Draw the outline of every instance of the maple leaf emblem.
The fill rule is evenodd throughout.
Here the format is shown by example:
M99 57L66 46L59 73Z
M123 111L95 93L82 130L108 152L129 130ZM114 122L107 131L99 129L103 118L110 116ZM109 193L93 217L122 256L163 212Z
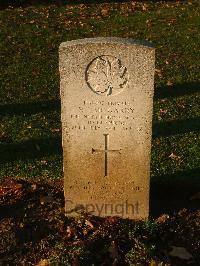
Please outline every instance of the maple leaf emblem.
M111 56L107 56L103 55L96 58L90 63L86 73L86 79L89 86L93 91L100 95L109 95L116 94L123 90L127 84L128 80L128 76L127 69L126 67L122 65L121 61L115 57Z

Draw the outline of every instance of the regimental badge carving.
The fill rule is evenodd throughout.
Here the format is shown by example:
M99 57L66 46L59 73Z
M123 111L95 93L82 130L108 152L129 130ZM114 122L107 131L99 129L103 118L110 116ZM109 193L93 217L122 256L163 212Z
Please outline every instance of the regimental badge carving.
M128 72L126 67L122 64L121 60L113 56L107 55L102 55L98 57L91 61L86 70L86 81L88 85L92 91L99 95L105 96L114 95L119 93L122 92L127 85L128 81Z

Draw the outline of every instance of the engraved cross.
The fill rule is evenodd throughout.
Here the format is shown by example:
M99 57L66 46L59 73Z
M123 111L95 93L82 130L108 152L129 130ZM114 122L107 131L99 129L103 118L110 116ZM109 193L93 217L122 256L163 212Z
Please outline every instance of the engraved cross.
M121 150L109 150L109 134L104 134L105 140L105 146L104 150L96 149L92 148L92 154L97 153L99 153L104 152L105 158L104 156L105 160L104 158L105 163L104 172L104 176L107 176L108 174L108 153L110 152L114 152L114 153L116 152L120 154L121 154Z

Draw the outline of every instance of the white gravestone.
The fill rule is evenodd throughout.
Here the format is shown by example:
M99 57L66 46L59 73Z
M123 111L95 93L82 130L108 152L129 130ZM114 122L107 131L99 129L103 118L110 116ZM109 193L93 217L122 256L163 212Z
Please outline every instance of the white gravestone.
M154 71L155 51L150 43L118 38L95 38L65 42L60 45L59 57L62 112L62 136L63 148L65 207L67 215L75 215L80 212L85 212L100 216L120 216L124 218L139 219L147 219L149 211L149 187L150 165L153 97L154 85Z

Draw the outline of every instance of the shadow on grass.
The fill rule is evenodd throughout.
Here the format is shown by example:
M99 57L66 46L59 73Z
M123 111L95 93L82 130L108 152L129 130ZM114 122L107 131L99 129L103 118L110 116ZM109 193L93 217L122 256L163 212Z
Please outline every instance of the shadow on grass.
M173 135L182 134L190 132L196 132L200 131L200 119L198 116L197 118L193 118L182 120L166 121L168 122L153 123L153 138L154 138L162 136L169 136Z
M167 98L170 98L187 95L190 95L200 91L200 83L198 82L189 82L191 83L176 84L172 86L168 86L158 87L159 88L155 89L154 97L155 101L157 99Z
M172 214L177 211L184 208L192 210L200 209L200 200L193 195L200 192L200 168L190 170L180 171L173 174L158 176L151 178L150 195L150 216L156 217L162 214Z
M62 153L62 146L61 139L60 135L55 137L51 137L42 139L32 139L19 143L14 143L0 144L0 163L11 162L17 160L22 160L26 161L28 159L38 159L44 156L53 155Z
M30 115L35 114L41 112L56 111L60 111L61 107L61 105L60 100L53 100L49 101L43 101L26 103L18 104L10 104L0 105L0 115L21 115L25 114L26 115Z

